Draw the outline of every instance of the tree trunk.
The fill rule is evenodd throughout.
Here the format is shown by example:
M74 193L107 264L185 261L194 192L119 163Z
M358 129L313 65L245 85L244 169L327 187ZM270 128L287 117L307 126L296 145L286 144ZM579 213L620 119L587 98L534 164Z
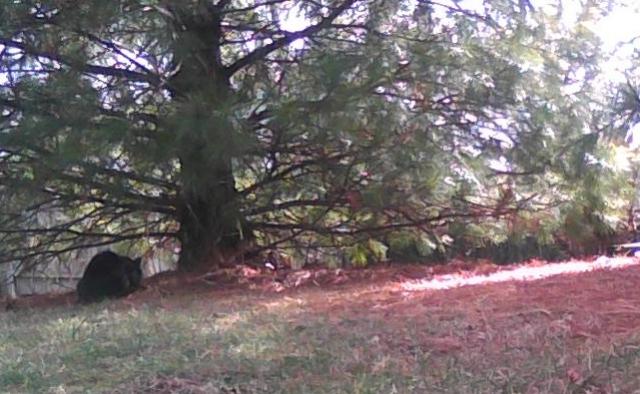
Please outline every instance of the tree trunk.
M179 108L174 124L176 130L178 154L181 165L181 191L178 204L179 239L181 243L181 252L178 265L181 270L191 270L219 265L225 262L225 256L238 247L241 240L246 237L244 219L240 214L232 168L233 151L228 144L233 141L231 124L220 114L233 93L220 58L220 42L222 38L221 21L221 9L213 3L201 0L195 4L189 2L172 4L174 35L173 60L178 71L170 81Z
M208 268L231 262L224 260L239 247L242 241L250 237L244 218L239 211L239 206L230 162L218 162L214 171L201 172L188 167L183 167L183 171L194 175L201 174L200 182L194 183L186 182L181 198L179 210L179 238L181 242L181 252L178 265L181 270L192 270L206 267ZM201 166L195 165L196 170Z

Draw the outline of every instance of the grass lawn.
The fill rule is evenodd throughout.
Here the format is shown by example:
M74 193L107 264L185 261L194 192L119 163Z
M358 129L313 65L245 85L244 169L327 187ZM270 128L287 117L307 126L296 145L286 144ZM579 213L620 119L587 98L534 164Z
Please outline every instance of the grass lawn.
M47 307L20 308L0 314L0 392L19 393L131 393L411 393L640 393L640 266L630 266L622 269L560 275L530 282L512 281L439 290L406 291L408 279L390 269L379 280L342 283L334 286L308 286L280 292L256 290L242 291L191 286L185 282L166 286L153 285L132 298L85 306L61 302Z

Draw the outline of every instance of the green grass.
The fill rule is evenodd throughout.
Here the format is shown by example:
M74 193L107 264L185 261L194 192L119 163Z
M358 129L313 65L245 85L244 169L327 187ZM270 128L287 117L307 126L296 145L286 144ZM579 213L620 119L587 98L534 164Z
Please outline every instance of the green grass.
M156 305L141 305L134 309L123 309L119 303L104 303L91 306L19 311L0 314L0 392L19 393L101 393L124 392L237 393L536 393L590 393L596 388L614 393L629 393L640 388L640 339L630 337L626 343L602 349L586 340L579 343L544 319L526 321L518 317L509 317L501 327L478 329L476 321L459 312L445 319L416 311L415 317L390 317L374 311L354 313L315 313L300 296L298 300L284 297L270 303L250 303L237 309L205 300L194 301L186 306L166 309ZM445 336L458 344L455 348L442 350L429 339ZM579 371L573 381L568 374Z

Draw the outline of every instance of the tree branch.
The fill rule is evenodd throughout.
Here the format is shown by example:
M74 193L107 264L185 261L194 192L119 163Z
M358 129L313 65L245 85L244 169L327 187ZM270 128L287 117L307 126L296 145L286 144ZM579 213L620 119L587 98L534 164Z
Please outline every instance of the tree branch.
M261 60L271 53L289 44L298 39L309 37L319 32L324 29L331 27L333 21L345 11L352 7L358 0L346 0L332 11L329 15L321 19L321 21L314 25L312 25L301 31L288 33L283 37L269 44L257 49L225 68L225 76L228 78L235 74L236 72L245 67Z
M108 76L119 78L123 78L132 81L141 82L145 82L155 86L162 86L162 81L157 75L145 74L125 69L103 66L88 64L79 64L68 59L63 58L58 54L39 50L36 48L21 42L1 37L0 38L0 45L13 48L18 49L31 56L40 57L54 61L69 67L74 70L88 74Z

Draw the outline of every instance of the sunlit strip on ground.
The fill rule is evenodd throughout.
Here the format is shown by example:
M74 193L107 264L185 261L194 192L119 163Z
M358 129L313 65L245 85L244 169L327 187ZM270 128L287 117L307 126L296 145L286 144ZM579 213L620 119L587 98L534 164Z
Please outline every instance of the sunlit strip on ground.
M602 256L592 262L580 261L570 261L562 263L552 263L541 266L523 266L513 269L500 271L486 275L479 274L469 277L467 273L442 275L432 279L428 279L406 282L401 285L404 291L414 291L446 289L470 285L477 285L510 281L528 281L537 280L560 274L588 272L600 269L617 269L640 264L640 259L629 257L620 257L610 258Z

